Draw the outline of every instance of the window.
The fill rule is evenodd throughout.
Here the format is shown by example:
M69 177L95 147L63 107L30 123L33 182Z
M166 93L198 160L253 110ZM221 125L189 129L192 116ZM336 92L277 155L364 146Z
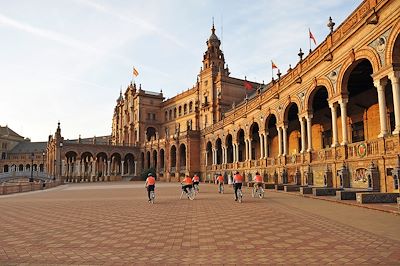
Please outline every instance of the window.
M189 105L189 112L192 112L193 110L193 102L190 102Z
M178 112L180 117L182 114L182 107L180 105L178 110L180 110Z
M353 144L355 142L364 141L364 125L363 121L361 121L352 124L352 140Z
M174 118L178 117L177 116L177 110L178 109L174 108Z
M168 119L168 111L165 111L165 121L169 120Z
M322 140L323 148L329 148L332 143L332 132L331 130L327 130L323 132L322 133Z
M187 104L184 104L184 115L188 114L187 113Z
M4 152L2 152L1 157L1 159L6 159L6 153Z

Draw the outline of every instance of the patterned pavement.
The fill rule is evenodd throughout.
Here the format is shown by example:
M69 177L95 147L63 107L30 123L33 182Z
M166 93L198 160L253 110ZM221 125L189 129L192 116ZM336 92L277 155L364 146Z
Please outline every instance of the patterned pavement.
M225 195L216 193L216 185L200 184L200 194L193 202L186 199L179 200L180 188L176 183L158 183L156 187L156 202L153 206L147 202L143 183L111 183L71 184L44 191L4 196L0 196L0 265L36 264L61 265L73 264L88 265L157 264L345 264L373 264L400 265L400 216L372 210L274 192L267 191L265 199L252 199L248 188L244 188L244 200L242 204L234 202L232 188L225 187Z

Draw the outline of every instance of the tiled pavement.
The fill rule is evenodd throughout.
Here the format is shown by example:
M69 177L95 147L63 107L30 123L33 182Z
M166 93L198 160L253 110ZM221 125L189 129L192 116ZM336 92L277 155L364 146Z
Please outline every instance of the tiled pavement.
M177 184L159 183L156 189L156 204L147 203L143 183L122 183L115 183L66 185L46 191L0 197L0 265L31 264L70 264L93 265L146 264L302 264L371 264L400 265L400 216L372 210L268 191L265 199L253 199L246 187L243 204L233 202L232 188L226 188L224 196L216 193L216 185L201 184L201 192L194 201L179 199L180 191Z

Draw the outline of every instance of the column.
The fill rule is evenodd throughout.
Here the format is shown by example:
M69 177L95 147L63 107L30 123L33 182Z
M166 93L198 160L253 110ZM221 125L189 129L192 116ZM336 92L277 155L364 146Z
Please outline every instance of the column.
M308 147L307 151L309 152L312 151L312 121L313 115L311 114L307 114L305 118L307 123L307 135L308 143L307 147Z
M137 176L137 161L134 161L134 175Z
M268 138L269 132L266 132L264 135L264 148L265 146L264 157L265 159L268 158L268 152L269 148L268 143Z
M281 128L277 126L278 136L278 157L282 155L282 137Z
M337 103L333 103L329 104L331 110L332 128L332 147L336 147L339 146L338 139L337 121Z
M391 81L392 85L393 101L394 106L395 124L395 129L392 134L399 134L400 132L400 86L399 81L400 75L400 71L396 71L389 74L388 76Z
M249 160L248 159L248 143L246 138L245 143L245 161Z
M208 166L208 153L206 149L205 154L205 165Z
M125 163L122 159L121 164L121 176L125 175L124 174L124 165Z
M236 163L237 161L237 144L235 143L233 143L233 162Z
M379 107L380 121L380 133L377 137L385 137L388 133L387 123L386 108L385 88L387 82L383 80L375 80L373 85L377 88L378 98Z
M107 176L110 176L111 174L111 161L109 160L107 160Z
M283 136L282 135L283 139L283 155L288 155L288 145L287 130L288 126L286 124L282 126Z
M252 157L252 142L251 144L252 140L250 139L248 139L248 159L250 162L253 158Z
M239 145L240 144L236 143L235 148L236 158L236 162L239 162Z
M348 144L348 140L347 123L347 107L348 99L346 98L339 100L339 102L341 110L341 114L342 132L342 141L341 145L346 145Z
M263 159L264 157L264 149L265 151L264 146L264 136L263 134L259 134L260 144L260 159Z
M212 164L215 165L216 163L215 148L212 148Z
M300 153L304 153L306 150L306 131L305 127L304 118L299 116L299 120L301 128L301 149Z

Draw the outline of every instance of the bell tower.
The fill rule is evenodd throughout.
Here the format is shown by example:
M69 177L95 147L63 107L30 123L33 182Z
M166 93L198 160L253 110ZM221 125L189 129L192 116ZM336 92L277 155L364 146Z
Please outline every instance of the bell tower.
M218 69L223 69L225 65L224 55L220 48L221 43L217 36L216 37L215 30L214 23L213 23L211 31L212 32L207 42L206 41L207 46L207 50L204 54L203 59L203 70L204 70L215 67L218 71Z

